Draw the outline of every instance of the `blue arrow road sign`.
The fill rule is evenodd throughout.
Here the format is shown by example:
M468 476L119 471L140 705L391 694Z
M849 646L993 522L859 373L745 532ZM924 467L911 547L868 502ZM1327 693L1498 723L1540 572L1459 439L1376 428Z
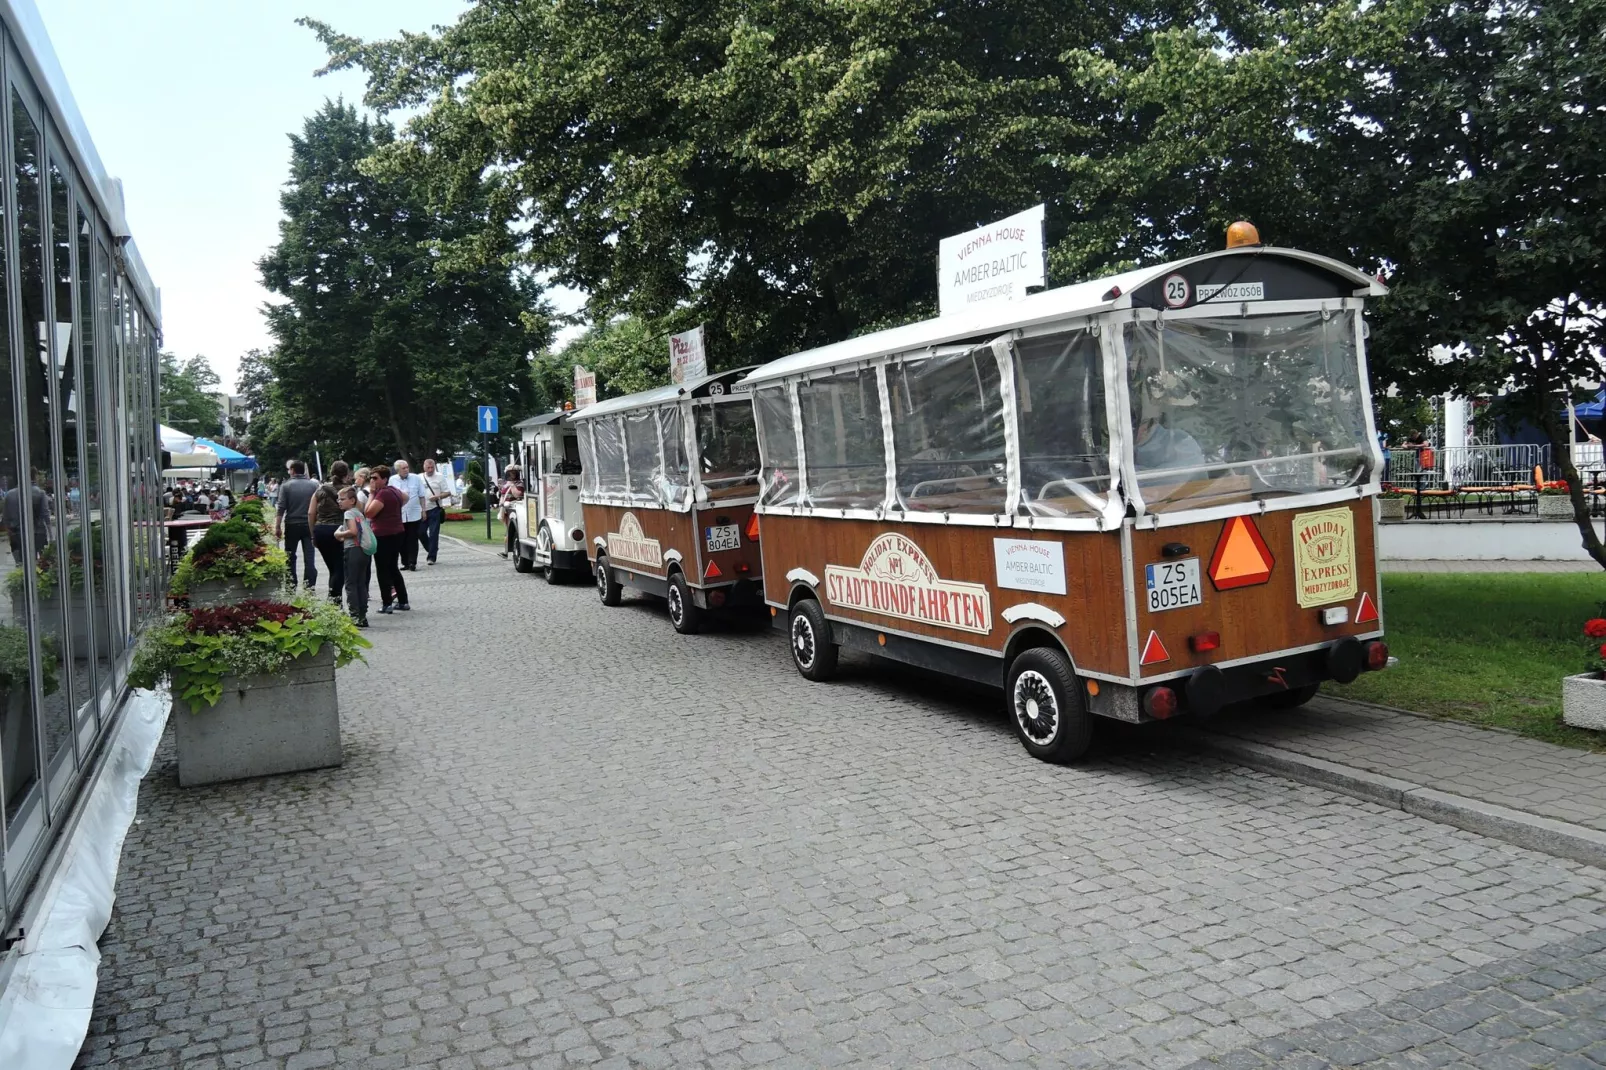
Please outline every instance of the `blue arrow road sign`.
M479 431L486 434L499 433L499 421L498 408L494 406L483 406L478 406L477 422Z

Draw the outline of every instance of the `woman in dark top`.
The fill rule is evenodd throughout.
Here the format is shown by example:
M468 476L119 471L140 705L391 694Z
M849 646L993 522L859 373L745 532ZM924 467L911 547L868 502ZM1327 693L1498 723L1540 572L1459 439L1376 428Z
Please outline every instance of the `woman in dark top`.
M344 586L344 551L335 534L344 522L343 513L338 502L338 491L349 482L350 470L346 462L337 459L330 467L330 479L316 490L309 505L309 517L314 543L325 564L329 579L329 599L337 605L341 603Z
M364 508L378 541L375 562L381 590L381 614L390 614L395 609L409 611L408 597L399 565L405 529L402 519L402 508L408 497L400 489L388 485L390 470L388 465L377 465L370 473L370 498Z

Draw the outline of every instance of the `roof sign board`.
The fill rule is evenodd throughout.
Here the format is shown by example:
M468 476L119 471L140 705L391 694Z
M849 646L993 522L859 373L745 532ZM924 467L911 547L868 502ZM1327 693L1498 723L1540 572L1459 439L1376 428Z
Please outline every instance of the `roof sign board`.
M939 306L941 316L962 312L982 304L1020 299L1030 286L1046 286L1046 261L1044 243L1045 205L1040 205L965 233L942 239L939 250Z
M670 336L670 367L672 383L679 384L704 378L707 374L707 363L704 342L704 329L702 324L692 330Z
M596 379L594 373L577 364L574 368L574 403L577 410L582 409L596 402Z

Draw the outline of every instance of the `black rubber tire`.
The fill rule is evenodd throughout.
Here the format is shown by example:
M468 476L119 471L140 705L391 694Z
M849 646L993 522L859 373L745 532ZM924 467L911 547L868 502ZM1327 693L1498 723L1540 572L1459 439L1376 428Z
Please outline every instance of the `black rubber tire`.
M620 605L622 598L622 586L612 574L606 555L599 554L596 560L594 578L603 606L612 607Z
M547 528L542 527L538 544L546 551L547 563L543 568L544 578L548 585L559 585L562 581L561 571L552 564L553 557L552 540Z
M703 620L703 610L696 604L691 590L682 573L677 571L669 578L669 589L666 601L667 610L671 623L678 634L693 635L701 631Z
M832 679L836 674L839 657L839 646L833 642L830 625L817 601L812 598L805 598L796 603L789 614L788 628L789 644L794 663L800 674L811 681L822 682Z
M535 565L533 560L525 557L523 549L514 537L511 554L516 573L527 574L535 572Z
M1281 692L1258 699L1259 704L1266 709L1281 711L1295 709L1308 703L1319 692L1320 683L1313 683Z
M1005 692L1006 712L1020 742L1031 755L1043 761L1059 764L1075 761L1085 754L1091 743L1094 717L1088 709L1083 688L1068 658L1056 648L1038 647L1021 652L1011 664L1007 675Z

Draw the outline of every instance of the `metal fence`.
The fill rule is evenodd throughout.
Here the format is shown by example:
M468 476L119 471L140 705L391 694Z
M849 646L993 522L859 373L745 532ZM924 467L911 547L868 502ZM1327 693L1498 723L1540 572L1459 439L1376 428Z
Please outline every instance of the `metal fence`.
M1437 490L1470 487L1502 487L1531 485L1535 466L1541 467L1548 477L1550 473L1550 451L1548 445L1530 444L1495 445L1417 449L1401 446L1392 446L1384 480L1405 491L1418 487Z

